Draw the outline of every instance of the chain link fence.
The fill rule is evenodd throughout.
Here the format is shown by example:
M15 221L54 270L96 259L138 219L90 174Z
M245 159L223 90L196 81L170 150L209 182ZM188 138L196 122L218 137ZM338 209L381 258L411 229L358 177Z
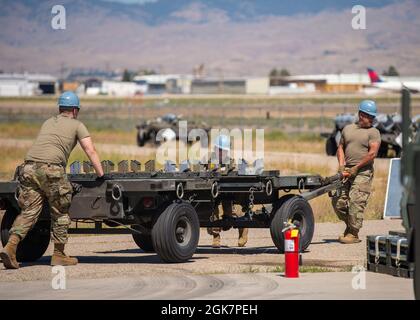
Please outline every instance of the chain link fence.
M344 113L357 113L357 106L337 103L329 104L293 104L287 105L265 104L260 105L256 104L222 103L207 102L179 103L175 101L167 102L163 100L156 103L141 105L133 103L121 103L102 106L91 106L83 107L79 117L88 125L100 129L116 129L130 131L140 122L162 116L168 113L173 113L188 121L203 122L214 128L231 128L235 127L246 128L259 128L272 129L286 132L311 133L319 133L331 130L334 126L334 119L336 115ZM0 123L23 122L40 123L57 112L50 107L33 107L28 106L16 107L2 107L0 109ZM388 103L379 105L380 112L390 114L399 113L399 104ZM420 114L420 105L413 105L413 115Z

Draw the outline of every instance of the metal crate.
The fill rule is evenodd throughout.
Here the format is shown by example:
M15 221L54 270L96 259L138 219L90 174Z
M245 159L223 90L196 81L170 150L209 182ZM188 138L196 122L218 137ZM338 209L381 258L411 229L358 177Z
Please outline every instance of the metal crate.
M407 262L408 244L406 238L393 233L392 235L375 235L367 237L367 270L374 272L388 274L394 276L408 278L413 278L413 265Z
M367 259L368 263L376 265L386 265L387 263L386 258L387 260L387 236L381 235L372 235L367 237Z

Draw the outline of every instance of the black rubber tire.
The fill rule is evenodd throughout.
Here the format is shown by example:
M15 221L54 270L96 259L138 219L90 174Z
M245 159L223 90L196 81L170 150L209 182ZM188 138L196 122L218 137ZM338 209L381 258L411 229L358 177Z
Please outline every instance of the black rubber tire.
M176 202L171 204L161 213L153 227L152 232L152 242L156 252L163 261L170 263L175 263L186 262L192 257L196 250L199 241L200 227L198 217L196 211L189 203L183 202ZM183 237L182 231L185 231L185 237Z
M41 220L36 223L32 230L30 230L24 240L19 243L16 254L16 259L20 262L32 262L37 260L43 256L47 249L49 245L50 241L50 229L51 225L49 220ZM17 215L16 212L7 210L5 213L1 223L1 241L3 246L6 245L9 238L9 232Z
M400 158L400 156L401 158L402 148L398 146L394 146L395 156L396 158Z
M388 156L388 144L384 142L382 142L378 151L377 156L379 158L387 158Z
M413 283L414 295L416 300L420 300L420 250L417 248L420 248L420 238L418 234L416 234L416 230L415 228L413 234L414 240L413 238L414 248L414 266ZM419 222L418 221L418 216L415 217L415 223Z
M137 134L137 143L139 147L143 147L145 145L146 141L146 135L144 130L142 129L140 129Z
M273 202L273 207L270 214L270 224L271 222L275 216L275 214L280 207L288 200L296 196L297 195L289 193L284 195L280 198L274 203Z
M274 215L271 222L270 229L271 236L274 243L282 254L284 251L284 234L281 232L285 225L284 223L289 221L289 219L300 221L300 246L302 251L305 251L309 246L312 240L314 232L314 218L312 209L307 201L301 197L296 195L295 196L287 195L290 197L274 208ZM282 199L278 200L281 202Z
M326 144L326 154L329 156L335 156L338 148L335 140L334 137L331 137L327 139Z
M154 247L153 246L152 236L149 234L143 234L133 233L132 236L134 241L138 246L141 249L145 252L148 253L154 253L155 251ZM133 226L132 227L133 229L137 229Z
M416 300L420 300L420 274L419 276L420 271L416 271L416 267L415 266L414 275L413 283L414 285L414 292L415 298ZM419 269L418 267L417 269Z
M153 130L149 133L149 141L150 141L152 145L158 146L160 143L160 142L156 140L157 134L157 132Z

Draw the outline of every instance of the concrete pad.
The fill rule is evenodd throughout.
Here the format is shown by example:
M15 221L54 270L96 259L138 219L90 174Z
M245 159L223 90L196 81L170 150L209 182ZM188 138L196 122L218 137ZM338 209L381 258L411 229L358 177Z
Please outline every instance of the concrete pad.
M210 274L256 272L270 272L277 271L284 266L284 255L280 254L274 246L268 229L250 229L247 247L243 248L237 247L238 232L235 228L222 233L222 246L219 250L211 247L212 237L206 233L206 229L201 229L199 246L194 256L188 263L164 264L155 253L145 253L137 247L130 235L98 236L71 236L65 252L79 258L80 264L67 268L67 276L71 279L82 278L86 279L144 275L157 273L168 274ZM391 230L401 229L401 220L371 220L365 222L364 227L361 231L361 243L349 245L340 244L336 239L345 227L343 223L320 223L316 225L314 238L312 243L303 255L303 267L308 268L314 267L330 268L336 271L350 271L353 266L364 266L366 262L366 234L386 234ZM47 280L51 278L50 256L52 252L51 245L44 256L36 262L22 264L20 270L4 270L0 263L0 282L11 281Z
M399 278L386 275L371 273L365 273L364 278L359 284L366 284L358 289L354 289L352 285L355 281L355 274L340 272L326 273L306 273L295 279L288 279L277 273L262 273L207 275L165 275L159 274L135 277L119 277L104 279L78 279L68 280L64 290L54 290L50 281L0 282L0 299L125 299L236 299L243 300L294 299L298 300L309 299L349 299L353 300L374 299L413 299L412 280Z

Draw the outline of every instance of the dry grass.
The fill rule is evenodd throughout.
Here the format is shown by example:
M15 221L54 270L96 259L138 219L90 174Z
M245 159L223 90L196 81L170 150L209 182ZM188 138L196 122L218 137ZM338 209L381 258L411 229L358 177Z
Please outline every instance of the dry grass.
M310 152L323 154L325 151L325 139L321 138L318 134L287 134L278 130L265 130L265 150L268 151L307 153ZM126 130L107 128L93 127L89 127L90 132L95 143L118 144L135 145L137 129ZM0 138L27 139L34 139L38 133L40 126L38 123L24 122L16 122L0 123Z
M117 165L119 161L126 160L138 160L143 164L150 159L150 157L138 155L137 153L122 153L106 152L102 152L98 146L98 152L100 155L101 159L108 160L112 161L115 165L115 170L117 170ZM78 160L79 161L88 161L88 158L81 148L77 146L72 153L70 157L68 162L68 166L74 161Z
M23 160L24 156L26 153L26 148L14 147L1 147L1 151L0 172L0 180L7 180L12 179L16 168Z
M360 95L333 95L265 96L245 96L241 95L225 96L172 96L124 98L98 97L82 97L83 108L79 118L86 122L93 131L92 125L102 128L117 128L125 130L128 136L138 121L155 118L166 113L173 113L184 116L187 120L205 121L215 127L252 127L278 129L286 131L299 131L314 132L329 131L333 125L333 119L338 113L347 112L355 112L357 103L366 96ZM2 121L35 121L39 123L56 112L56 97L31 97L27 98L0 98L0 113ZM400 104L400 95L385 95L375 97L381 108L381 112L389 113L398 112ZM420 98L412 96L412 114L420 113ZM133 138L127 137L127 141L133 141Z
M325 139L321 138L319 134L287 134L281 131L277 130L265 130L265 139L264 144L266 152L283 152L306 153L310 153L325 154Z
M3 138L29 138L33 139L37 135L40 128L39 124L35 124L28 122L14 122L12 123L0 123L0 137Z
M240 95L242 94L227 95L173 95L167 94L159 96L149 96L125 98L102 96L91 97L87 96L80 97L83 107L110 105L117 105L125 103L130 103L134 105L141 105L149 103L170 102L176 102L185 104L198 103L212 103L216 105L225 104L263 104L267 103L284 104L297 104L308 103L312 104L345 103L349 104L358 102L367 96L361 94L325 94L286 95L277 96L255 95ZM0 97L0 106L8 106L14 104L21 106L29 106L38 105L48 107L55 107L57 96L40 96L36 97ZM375 96L375 100L381 103L398 103L400 99L400 95L396 93L387 93ZM412 96L413 103L420 103L420 98L416 96Z
M136 144L136 128L129 131L114 129L88 128L95 142L101 143L130 144ZM40 128L40 124L36 123L26 122L21 121L17 122L0 123L0 138L27 139L34 139L37 135Z

